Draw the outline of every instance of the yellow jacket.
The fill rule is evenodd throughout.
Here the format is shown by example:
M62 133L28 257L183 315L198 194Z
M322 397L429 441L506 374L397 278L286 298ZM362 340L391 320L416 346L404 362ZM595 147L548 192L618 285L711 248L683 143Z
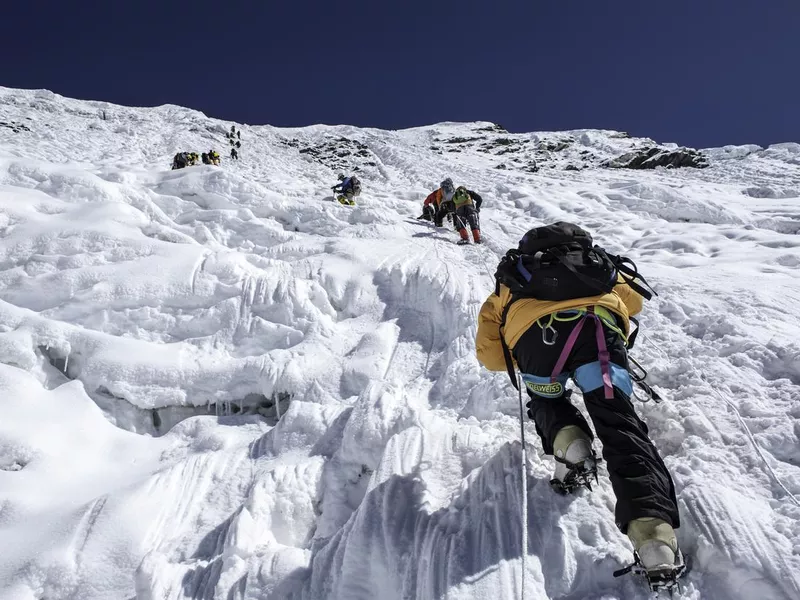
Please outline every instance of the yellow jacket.
M560 301L548 301L533 299L520 299L513 303L508 312L504 329L504 338L509 349L513 349L520 338L537 320L552 313L572 309L594 306L602 306L620 316L625 334L629 333L629 318L639 313L642 308L643 298L626 284L620 281L610 293L596 296ZM501 284L499 296L493 292L484 303L480 311L476 342L477 358L482 365L491 371L505 371L506 365L500 339L501 333L499 329L503 311L511 298L510 290Z

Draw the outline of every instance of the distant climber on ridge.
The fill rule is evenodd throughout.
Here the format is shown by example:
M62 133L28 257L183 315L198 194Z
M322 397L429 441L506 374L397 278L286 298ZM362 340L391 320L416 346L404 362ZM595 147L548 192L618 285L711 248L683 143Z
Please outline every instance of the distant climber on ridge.
M236 149L237 148L231 148L230 155L231 159L236 160L238 160L238 153Z
M212 149L213 150L210 150L208 154L209 160L212 165L219 166L220 164L220 155L217 151Z
M354 175L347 177L341 173L338 177L340 183L332 187L336 200L345 205L355 205L354 198L361 194L361 184L357 177Z
M592 447L592 431L583 415L569 400L571 392L565 388L570 377L576 382L601 443L616 501L615 517L618 527L629 536L635 551L635 562L644 569L651 589L670 588L685 569L674 529L681 526L673 480L631 401L633 390L627 348L630 344L630 316L640 313L643 301L652 295L632 263L609 255L593 244L591 236L577 225L562 222L528 231L515 249L509 250L496 269L496 288L480 309L476 343L477 359L490 371L507 371L517 387L516 366L530 399L527 406L546 454L554 455L556 463L552 486L561 493L569 493L580 487L588 487L597 478L596 457Z

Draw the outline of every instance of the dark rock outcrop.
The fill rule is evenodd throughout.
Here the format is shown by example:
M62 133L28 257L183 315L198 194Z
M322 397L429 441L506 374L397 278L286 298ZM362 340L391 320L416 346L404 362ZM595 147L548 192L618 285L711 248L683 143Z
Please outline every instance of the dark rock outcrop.
M611 168L646 169L653 169L657 167L676 168L682 167L703 168L710 166L707 159L702 153L694 149L682 147L675 149L670 149L658 147L651 147L627 153L604 163L603 166Z
M498 124L493 124L486 127L476 129L475 131L478 132L503 133L509 133L502 125Z
M0 127L5 127L12 130L14 133L18 133L22 131L30 132L32 130L25 125L20 123L0 121Z
M357 171L361 168L357 164L372 166L377 165L377 158L372 152L367 145L362 142L344 137L339 137L314 145L306 145L301 147L297 139L284 140L283 144L287 146L297 148L299 153L306 155L311 159L324 165L334 170L350 170Z

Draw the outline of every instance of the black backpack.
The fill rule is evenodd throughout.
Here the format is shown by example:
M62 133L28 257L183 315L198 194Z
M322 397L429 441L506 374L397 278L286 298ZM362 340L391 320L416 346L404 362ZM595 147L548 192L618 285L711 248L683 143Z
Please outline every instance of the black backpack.
M518 249L510 249L499 263L495 276L496 280L495 293L499 295L501 283L510 289L511 299L504 308L500 325L501 332L500 336L510 376L516 388L511 355L502 334L509 308L517 299L528 298L550 301L557 301L596 296L611 292L620 278L644 298L648 300L656 293L638 272L635 264L628 258L609 254L601 247L594 245L590 234L576 225L564 222L559 222L552 225L530 229L520 241ZM636 331L628 338L628 349L633 346Z
M511 290L512 299L529 298L552 301L568 300L610 293L618 281L618 276L646 299L650 299L653 294L634 280L647 284L639 274L634 263L628 258L608 254L603 248L594 245L590 234L576 225L564 222L536 228L527 232L520 242L518 249L509 250L499 264L496 273L496 294L501 283Z

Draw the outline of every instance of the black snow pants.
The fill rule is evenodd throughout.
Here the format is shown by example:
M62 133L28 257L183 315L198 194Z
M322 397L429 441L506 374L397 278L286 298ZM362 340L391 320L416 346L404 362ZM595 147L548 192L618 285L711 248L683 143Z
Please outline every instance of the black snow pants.
M474 206L470 204L466 204L458 207L455 211L454 218L456 229L468 228L471 230L480 230L478 214Z
M594 323L587 322L577 338L564 367L564 372L574 379L582 391L585 405L601 442L616 500L615 521L624 533L630 521L640 517L657 517L677 528L680 523L674 484L666 466L648 435L647 426L637 415L630 399L632 385L628 371L627 351L622 337L604 324L603 331L610 358L613 399L606 399L602 382L598 383L598 344ZM551 322L557 334L552 345L545 344L542 327L535 323L525 332L513 349L513 354L524 379L526 373L536 378L550 378L576 320ZM546 453L553 454L553 442L559 429L575 424L593 438L592 432L580 411L570 403L568 391L556 397L539 395L530 390L536 385L525 387L531 399L527 405ZM548 341L552 342L552 332L548 331Z

